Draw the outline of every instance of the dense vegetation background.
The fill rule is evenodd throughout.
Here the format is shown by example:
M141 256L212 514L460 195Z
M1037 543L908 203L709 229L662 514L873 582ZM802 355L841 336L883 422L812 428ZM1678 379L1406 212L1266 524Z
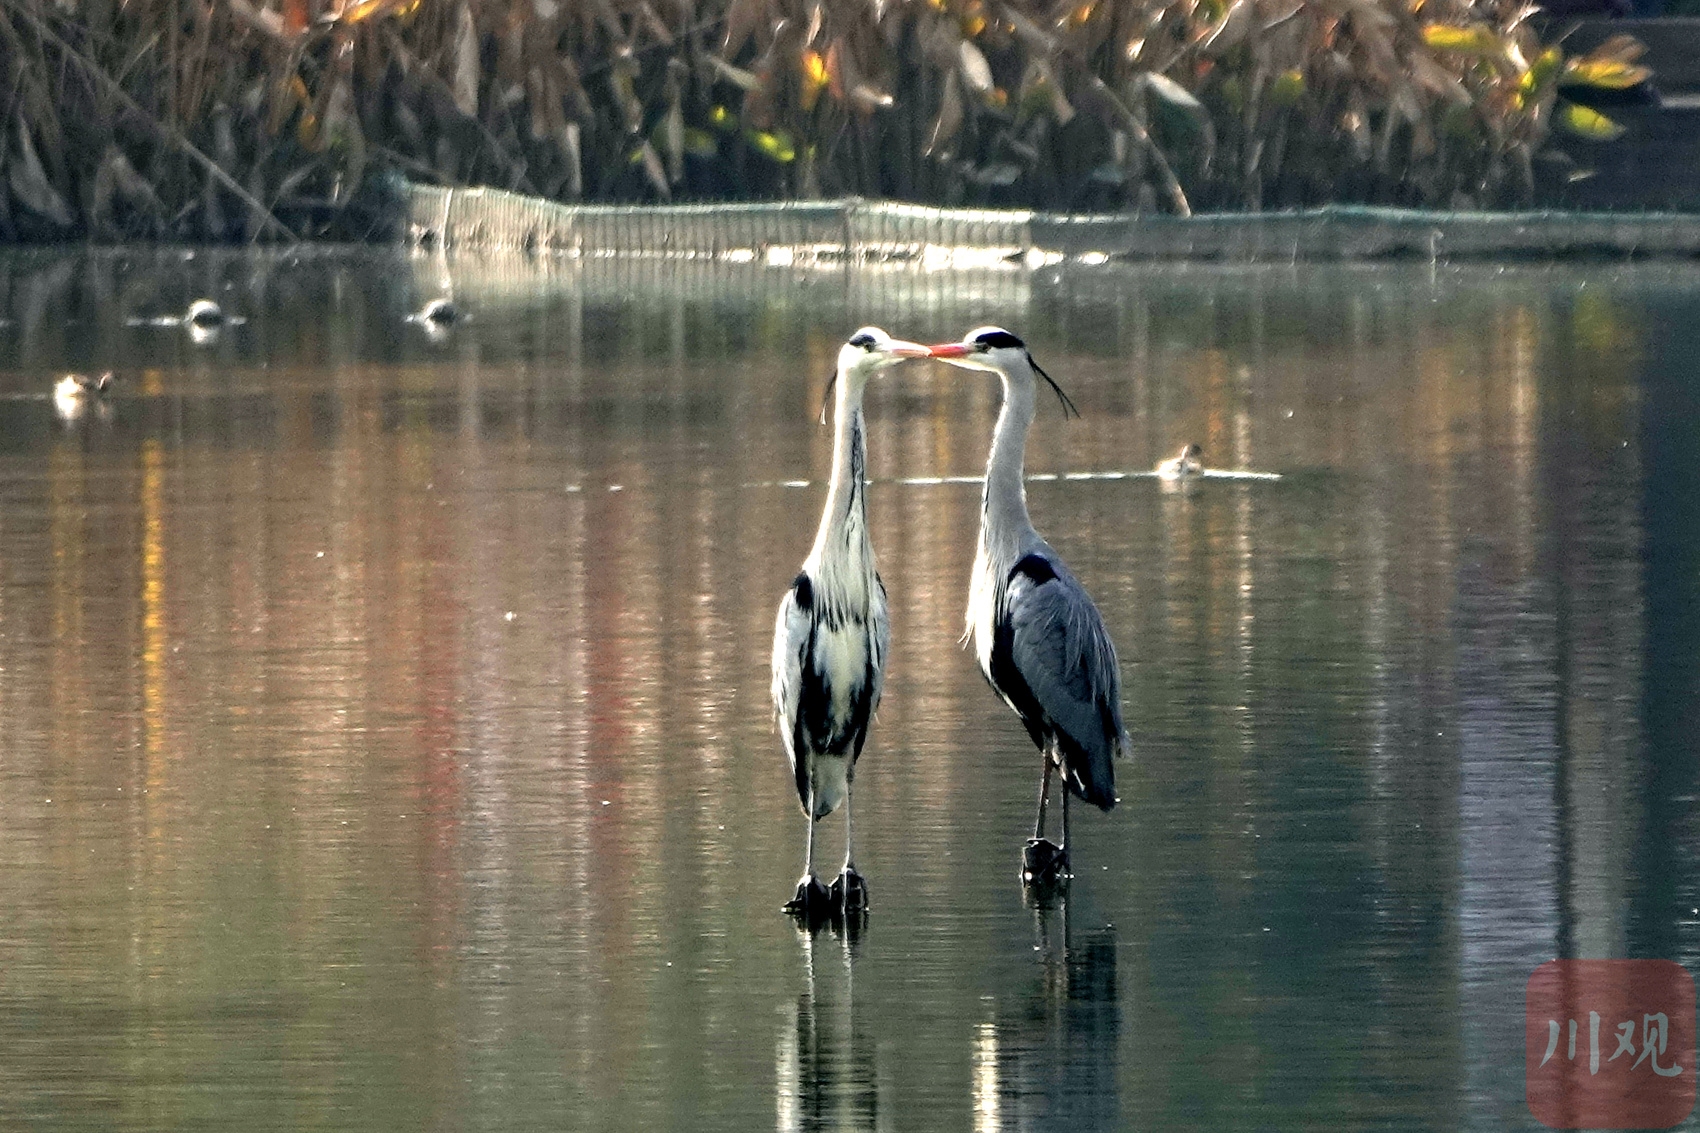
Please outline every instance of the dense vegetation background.
M397 176L453 184L485 184L567 200L632 201L777 199L855 194L946 204L1015 204L1057 209L1256 210L1339 200L1453 207L1526 203L1540 178L1575 175L1575 150L1610 139L1619 128L1572 97L1583 88L1622 90L1646 79L1634 41L1614 39L1585 58L1568 58L1521 0L307 0L0 0L0 239L142 237L238 239L294 234L360 235L381 210L381 190Z

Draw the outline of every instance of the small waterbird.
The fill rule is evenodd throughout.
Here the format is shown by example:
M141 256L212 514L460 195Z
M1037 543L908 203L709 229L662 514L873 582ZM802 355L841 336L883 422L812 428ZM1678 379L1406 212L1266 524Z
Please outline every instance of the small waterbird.
M779 607L774 634L771 690L775 714L808 828L804 873L786 910L807 918L858 913L866 910L869 890L854 866L850 799L854 770L881 693L889 644L887 598L877 570L866 519L865 432L862 403L867 380L905 358L926 357L928 347L893 339L882 330L868 326L854 333L839 351L835 376L833 461L827 496L815 541ZM843 804L845 811L845 855L842 870L828 889L813 872L814 824Z
M930 346L930 355L960 367L994 373L1001 381L1003 398L986 468L979 539L972 575L964 640L972 642L984 678L1020 719L1043 756L1043 775L1033 835L1024 847L1022 880L1038 886L1054 885L1070 877L1068 854L1068 796L1072 793L1106 811L1116 804L1114 761L1130 746L1121 717L1119 669L1115 649L1093 600L1031 523L1024 491L1024 449L1035 411L1036 382L1042 377L1058 395L1066 414L1079 414L1064 391L1037 365L1024 343L1008 330L985 326L969 332L961 342ZM1060 770L1063 780L1061 845L1045 839L1046 810L1053 772Z
M408 321L437 326L447 326L457 321L462 315L452 300L444 297L436 297L426 302L418 312L408 317Z
M110 370L96 377L81 374L69 373L59 377L54 386L53 397L56 411L63 420L71 421L81 417L91 403L102 400L114 381L114 375Z
M1156 466L1155 473L1160 479L1169 480L1189 479L1202 475L1204 467L1200 458L1205 454L1203 448L1195 443L1187 443L1178 456L1162 461Z
M209 299L202 298L192 301L182 318L183 323L192 327L211 328L223 325L227 320L225 314L217 303Z

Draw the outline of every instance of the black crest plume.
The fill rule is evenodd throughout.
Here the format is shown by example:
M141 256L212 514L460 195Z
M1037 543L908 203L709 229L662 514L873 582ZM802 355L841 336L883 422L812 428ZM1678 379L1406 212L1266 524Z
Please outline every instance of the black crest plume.
M1081 416L1079 411L1067 394L1050 376L1046 371L1042 369L1029 353L1027 357L1029 363L1033 370L1047 382L1056 393L1064 409L1065 419L1071 415L1077 418Z
M819 423L823 426L827 421L827 411L832 402L832 397L836 379L836 369L827 382L819 415Z

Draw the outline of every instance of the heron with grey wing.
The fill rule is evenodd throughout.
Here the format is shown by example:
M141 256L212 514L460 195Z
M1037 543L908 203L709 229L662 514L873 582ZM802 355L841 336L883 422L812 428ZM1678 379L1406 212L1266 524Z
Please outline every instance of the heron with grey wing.
M985 327L971 331L959 342L931 346L930 355L962 368L995 373L1001 381L1003 398L987 463L979 538L972 574L964 640L972 642L984 678L1020 719L1043 757L1043 774L1033 835L1024 848L1022 878L1027 884L1052 885L1068 879L1068 801L1070 793L1106 811L1116 804L1114 761L1130 746L1121 717L1119 669L1115 649L1095 604L1052 547L1034 530L1027 508L1024 481L1024 453L1040 378L1052 387L1067 413L1079 414L1064 391L1039 367L1021 339L1003 328ZM1052 776L1058 772L1064 781L1060 845L1044 837Z
M875 565L866 512L866 443L862 399L868 380L904 359L928 356L927 346L896 340L876 327L858 329L839 350L836 369L832 468L825 505L814 543L778 609L773 647L771 691L775 714L807 825L804 874L785 910L806 918L860 913L868 907L868 885L854 867L850 799L855 767L882 691L890 635L886 594ZM845 857L841 871L829 888L813 872L814 824L843 805L845 812Z

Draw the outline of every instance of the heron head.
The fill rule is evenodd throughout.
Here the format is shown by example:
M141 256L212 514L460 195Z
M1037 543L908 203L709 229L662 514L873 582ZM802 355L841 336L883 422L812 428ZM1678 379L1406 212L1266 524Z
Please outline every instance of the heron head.
M829 380L820 418L824 423L834 384L841 379L845 381L846 388L859 392L868 380L893 365L906 359L929 357L929 347L916 343L894 339L881 328L869 326L856 330L839 350L836 373Z
M1182 459L1196 459L1201 458L1204 454L1203 447L1196 443L1188 443L1183 449L1181 455Z
M880 327L866 326L853 333L838 352L838 373L844 375L875 376L886 368L906 359L930 356L929 348L921 344L894 339Z
M928 348L928 355L959 367L996 373L1006 379L1031 382L1033 375L1043 378L1056 393L1064 407L1065 415L1079 416L1078 410L1060 386L1037 364L1024 342L1012 332L996 326L986 326L972 330L959 342L934 345Z

